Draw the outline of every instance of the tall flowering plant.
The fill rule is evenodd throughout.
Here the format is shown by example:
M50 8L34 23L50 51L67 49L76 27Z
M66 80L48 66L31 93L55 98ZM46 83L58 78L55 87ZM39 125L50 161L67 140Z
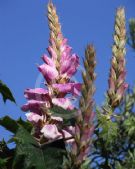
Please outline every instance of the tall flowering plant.
M61 30L61 25L60 25L58 17L56 13L56 9L52 3L48 3L48 17L50 32L50 41L49 39L50 44L48 48L47 48L49 55L48 57L45 53L42 57L44 63L37 68L42 74L45 80L44 84L44 88L26 89L25 92L25 96L28 100L27 104L23 105L22 108L23 111L31 111L26 114L28 121L32 122L34 126L35 130L33 134L39 141L43 141L43 137L45 141L53 140L61 138L66 138L66 139L70 138L72 133L74 130L72 126L69 127L69 131L71 130L71 133L69 132L65 129L60 127L64 121L61 117L55 116L51 113L50 109L55 106L59 106L66 110L72 110L75 108L72 104L72 98L78 96L82 85L71 80L71 78L76 72L79 65L79 58L76 54L72 54L72 49L67 43L67 39L63 37ZM66 97L67 94L71 94L73 96Z
M48 19L50 32L49 45L47 49L48 53L42 56L43 64L37 66L38 71L42 74L44 80L43 87L35 88L33 89L29 88L24 91L24 95L28 102L20 108L26 113L27 121L23 121L22 119L14 120L7 116L0 120L0 124L13 133L13 138L8 141L16 143L16 147L10 150L4 141L0 142L0 165L6 167L6 169L18 169L89 169L91 163L91 168L96 169L100 166L104 169L111 169L110 166L119 166L119 163L112 162L112 154L110 155L111 149L107 150L109 145L112 149L112 146L119 136L118 131L116 134L114 128L118 130L118 126L123 122L121 116L118 117L115 111L121 104L123 102L126 89L128 86L125 80L126 73L125 66L125 48L126 40L125 17L124 8L118 8L116 14L115 24L114 43L112 49L113 56L111 60L111 65L108 82L109 86L106 96L106 103L101 108L101 110L95 110L94 94L96 89L94 84L96 77L95 71L96 61L96 52L94 47L92 44L88 44L85 50L85 56L83 64L85 69L82 73L83 84L74 81L72 78L75 74L79 66L79 56L73 53L72 54L72 49L68 44L68 40L63 36L58 16L56 12L56 9L51 0L48 5ZM74 99L79 99L79 105L77 106L72 103ZM102 157L102 160L99 164L96 160L98 157ZM133 107L133 99L129 107ZM15 101L12 95L10 95L12 101ZM128 122L123 125L129 126Z

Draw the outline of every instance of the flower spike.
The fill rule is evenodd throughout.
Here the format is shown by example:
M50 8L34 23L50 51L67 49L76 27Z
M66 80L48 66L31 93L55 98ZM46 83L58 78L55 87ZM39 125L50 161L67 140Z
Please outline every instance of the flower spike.
M126 82L125 84L126 69L125 71L125 57L126 51L125 47L126 41L126 36L125 19L125 13L124 8L118 8L117 10L115 22L115 26L114 43L112 49L112 53L113 55L111 63L110 75L109 80L109 88L107 92L108 98L108 104L113 108L117 107L120 103L123 97L125 90L128 86Z
M46 85L45 88L26 89L24 94L27 100L28 100L27 104L23 105L22 108L23 111L31 111L26 114L28 120L34 125L35 130L34 137L39 138L39 142L43 142L42 138L44 137L44 141L48 143L50 141L63 138L67 140L67 137L72 137L71 132L67 132L69 128L60 128L63 122L63 118L53 116L50 110L52 108L55 106L58 106L64 109L73 111L74 107L72 103L72 99L66 96L67 94L71 94L75 97L78 96L81 89L81 84L71 81L71 78L75 73L79 64L79 57L75 54L71 54L71 47L67 45L67 39L64 38L61 31L61 26L59 22L59 19L57 15L56 10L52 2L49 2L48 7L48 17L50 32L50 45L48 48L48 50L50 57L44 54L42 58L44 62L42 65L38 66L38 70L42 73L43 76L46 81ZM69 126L71 128L73 133L74 128ZM67 141L73 141L72 139Z
M95 58L95 50L93 46L94 45L88 45L85 51L85 57L84 66L86 71L82 73L83 79L82 92L82 96L80 100L80 109L76 120L75 131L75 141L72 145L71 152L69 153L71 164L69 167L70 168L74 168L81 169L82 166L85 161L88 160L89 150L90 152L90 147L92 139L92 135L94 130L94 126L93 122L95 114L93 111L93 106L94 104L93 97L95 90L94 82L96 77L95 72L95 67L96 63Z

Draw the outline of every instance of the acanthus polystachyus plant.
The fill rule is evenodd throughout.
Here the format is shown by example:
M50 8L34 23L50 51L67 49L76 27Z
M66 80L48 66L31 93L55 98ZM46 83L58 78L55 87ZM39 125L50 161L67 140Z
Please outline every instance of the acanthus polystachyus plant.
M49 143L50 140L53 141L63 138L66 139L66 143L69 143L69 147L70 147L67 151L67 155L66 160L63 166L65 169L69 168L82 169L83 166L89 166L89 160L90 148L92 141L92 136L94 129L94 122L93 122L95 115L93 108L94 104L93 96L95 91L94 81L96 76L94 71L96 63L95 58L95 50L93 45L88 45L85 51L85 57L84 64L85 72L82 73L83 80L83 84L77 83L72 81L71 78L76 72L79 65L79 57L75 54L71 54L71 47L67 45L67 39L64 38L61 30L61 26L56 11L56 9L51 1L48 5L48 17L50 32L49 46L47 49L50 57L44 54L42 58L45 63L37 67L41 73L46 81L45 88L27 89L25 91L25 96L28 100L28 103L23 106L22 109L24 111L29 111L31 112L26 114L27 118L33 125L35 129L33 134L36 139L41 143ZM109 84L109 88L107 92L108 105L113 109L117 107L120 103L123 97L127 85L125 82L125 74L126 76L125 67L125 34L126 36L125 27L125 17L123 8L119 8L116 14L116 18L114 40L114 44L112 48L113 52L112 62L110 71ZM74 108L71 97L69 98L65 96L70 93L74 97L79 96L80 89L82 94L79 104L79 108L76 112L75 122L75 126L71 125L65 128L60 127L63 122L63 118L61 116L57 117L53 115L49 110L55 106L59 106L67 110L73 110Z
M28 100L28 103L22 106L22 111L29 111L31 112L26 114L28 120L33 123L35 129L34 136L40 141L41 138L42 142L44 137L45 142L62 138L66 138L71 137L74 130L72 126L68 126L68 131L60 128L64 120L60 117L56 117L49 111L52 107L56 105L68 110L72 110L75 108L72 104L72 97L64 97L70 93L74 97L78 96L82 85L71 80L71 78L76 72L79 65L79 58L76 54L72 54L72 49L67 43L67 39L64 38L61 31L61 26L54 5L50 2L48 5L48 17L50 32L50 45L47 50L50 56L49 58L45 53L42 58L45 63L39 66L38 65L38 69L42 74L46 81L44 88L26 89L25 92L25 96Z

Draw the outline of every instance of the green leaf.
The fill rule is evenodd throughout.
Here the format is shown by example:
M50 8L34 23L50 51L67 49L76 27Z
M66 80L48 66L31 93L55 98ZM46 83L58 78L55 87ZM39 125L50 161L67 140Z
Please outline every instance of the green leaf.
M56 116L62 117L62 118L67 120L75 117L77 110L76 109L72 110L65 110L64 108L57 106L52 106L54 107L50 109L51 113Z
M111 121L111 119L109 119L107 115L102 114L99 112L97 112L98 122L98 127L99 127L101 131L100 132L100 136L98 137L102 137L105 141L106 139L106 144L109 144L114 141L114 140L117 136L118 132L118 126L116 122Z
M43 147L38 145L38 144L32 136L21 126L20 126L15 136L16 144L17 144L16 153L13 164L13 168L17 169L14 167L18 166L20 159L21 161L21 165L23 162L23 169L30 169L35 167L35 169L61 169L61 167L63 159L63 149L59 149L54 147L50 147L47 145L43 146Z
M22 120L21 116L17 121L17 123L24 127L28 132L31 132L32 128L33 128L32 124L28 121L26 121Z
M126 119L125 120L123 124L126 130L130 136L133 136L135 132L135 124L134 126L135 122L135 116L131 115Z
M22 125L26 130L30 132L32 130L32 126L29 122L25 121L23 121L20 117L19 120L15 120L9 117L10 116L6 116L2 118L0 118L0 125L7 129L9 131L15 134L16 133L18 129L18 125Z
M90 159L88 158L82 163L81 168L82 169L90 169Z
M0 79L0 92L3 98L4 103L8 100L12 101L12 102L16 103L11 91L10 90Z
M6 159L0 158L0 169L6 169L6 164L8 160L9 159Z
M18 128L18 125L16 121L12 119L8 116L4 116L6 117L0 118L0 125L7 129L9 131L13 133L16 133Z

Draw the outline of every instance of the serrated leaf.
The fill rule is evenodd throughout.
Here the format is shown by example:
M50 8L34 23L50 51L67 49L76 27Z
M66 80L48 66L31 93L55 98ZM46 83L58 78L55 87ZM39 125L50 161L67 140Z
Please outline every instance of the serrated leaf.
M18 128L18 125L16 121L12 119L8 116L4 116L6 117L0 118L0 125L7 129L9 131L13 133L17 133L16 132Z
M17 120L15 120L9 117L10 116L6 116L2 118L0 118L0 125L2 126L9 131L15 134L17 132L18 126L18 125L22 125L26 130L30 132L32 130L32 126L29 122L25 121L24 121L20 118Z
M32 128L33 128L32 124L28 121L25 121L21 119L23 118L19 118L17 121L18 124L24 127L27 131L31 132Z
M7 88L6 84L4 84L0 79L0 92L3 98L4 103L8 100L12 101L12 102L16 103L15 99L12 94L12 93L8 87Z
M44 147L39 146L33 137L21 126L20 126L15 136L17 138L16 145L17 143L16 155L14 159L13 168L18 162L18 158L19 160L22 155L24 158L24 163L23 161L25 168L22 169L31 169L31 167L35 167L35 169L61 169L62 162L63 158L63 149L59 149L54 147L49 147L48 145L42 146Z

